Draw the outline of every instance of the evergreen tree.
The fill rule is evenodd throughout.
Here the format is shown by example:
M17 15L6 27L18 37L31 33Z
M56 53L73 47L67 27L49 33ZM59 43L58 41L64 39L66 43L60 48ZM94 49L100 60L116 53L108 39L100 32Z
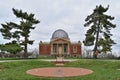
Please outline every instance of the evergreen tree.
M88 29L85 35L86 36L84 41L83 42L85 46L90 46L94 45L93 53L93 57L96 58L97 58L97 54L101 52L105 52L105 53L112 50L111 46L116 43L111 39L112 34L110 32L111 29L116 27L116 25L111 23L110 21L114 20L114 17L112 17L108 15L105 14L105 12L109 9L109 5L107 8L105 8L101 5L97 6L96 7L91 15L88 15L86 19L85 18L86 23L83 25L86 27L90 27L90 29Z
M0 44L0 55L2 53L3 54L5 50L5 49L3 44Z
M39 23L39 20L37 20L34 18L34 14L30 13L29 15L27 12L22 12L22 10L18 10L13 8L14 9L12 9L15 16L20 19L20 23L10 22L5 23L7 24L2 24L1 23L2 27L0 30L4 38L5 39L9 39L7 40L12 39L13 39L17 41L19 44L24 46L24 56L26 59L26 54L28 53L27 49L27 45L30 44L32 45L34 40L29 40L30 33L32 29L34 29L36 28L32 26ZM25 39L21 40L19 40L23 37Z
M15 54L22 51L23 50L21 46L20 45L15 42L17 41L12 41L12 42L1 45L0 46L1 53L5 51L9 52L10 53Z

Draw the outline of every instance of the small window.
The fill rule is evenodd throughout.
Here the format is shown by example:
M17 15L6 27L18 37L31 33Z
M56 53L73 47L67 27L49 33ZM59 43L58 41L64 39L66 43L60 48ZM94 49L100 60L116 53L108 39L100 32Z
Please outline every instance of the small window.
M46 51L46 47L47 48L45 44L44 46L44 51Z
M77 46L74 46L73 48L73 52L76 53L77 53Z
M56 53L57 51L57 45L55 44L53 44L53 52Z

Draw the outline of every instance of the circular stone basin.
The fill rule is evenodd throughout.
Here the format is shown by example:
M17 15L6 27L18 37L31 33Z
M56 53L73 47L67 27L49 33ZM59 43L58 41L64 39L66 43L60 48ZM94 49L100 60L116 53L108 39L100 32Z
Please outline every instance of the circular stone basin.
M48 68L41 68L33 69L26 71L27 73L28 74L36 76L45 77L66 77L79 76L87 75L93 73L93 71L88 69L82 68L66 67L52 67Z

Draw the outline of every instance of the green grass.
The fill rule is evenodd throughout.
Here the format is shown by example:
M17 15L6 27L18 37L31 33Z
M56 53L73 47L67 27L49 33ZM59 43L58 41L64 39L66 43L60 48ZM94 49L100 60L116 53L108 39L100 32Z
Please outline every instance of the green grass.
M26 71L30 69L44 67L55 67L54 63L48 62L32 59L33 60L22 61L10 62L0 63L0 80L120 80L120 71L116 69L119 69L120 67L120 61L118 60L102 60L96 59L98 60L92 59L80 59L79 61L71 62L65 64L65 67L78 67L90 69L94 71L92 74L85 76L72 77L66 78L44 78L33 76L26 74Z

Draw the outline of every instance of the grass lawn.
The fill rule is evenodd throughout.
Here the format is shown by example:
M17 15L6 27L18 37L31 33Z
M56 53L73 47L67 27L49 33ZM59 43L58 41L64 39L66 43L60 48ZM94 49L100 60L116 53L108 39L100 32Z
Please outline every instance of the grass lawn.
M44 67L55 67L55 65L53 63L49 62L41 61L37 59L32 59L30 60L22 61L8 62L0 63L0 80L120 80L120 70L116 70L119 69L120 69L120 61L118 60L102 60L96 59L98 60L92 59L81 59L77 61L73 62L66 63L64 66L69 67L78 67L90 69L94 71L92 74L85 76L72 77L66 78L44 78L33 76L26 74L26 71L30 69Z

